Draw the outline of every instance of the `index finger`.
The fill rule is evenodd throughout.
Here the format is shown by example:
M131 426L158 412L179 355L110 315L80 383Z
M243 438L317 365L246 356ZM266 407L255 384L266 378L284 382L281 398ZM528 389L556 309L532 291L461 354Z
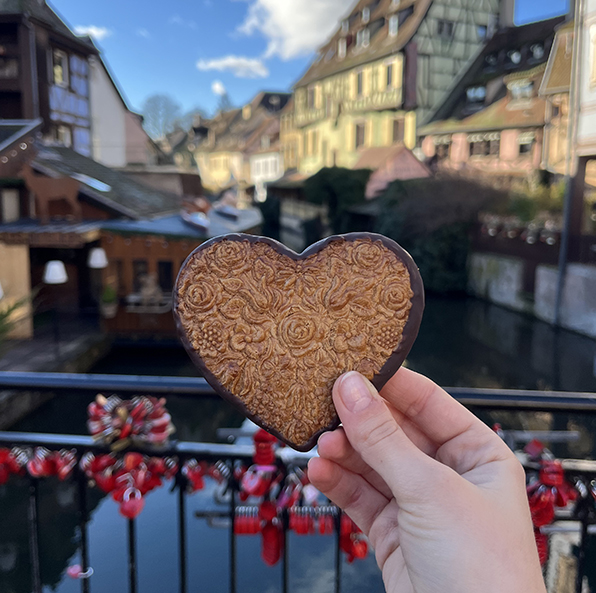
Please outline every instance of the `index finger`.
M383 398L410 420L433 442L440 446L471 430L486 430L488 434L493 434L490 429L468 410L445 391L428 378L406 368L401 367L382 389L380 393Z

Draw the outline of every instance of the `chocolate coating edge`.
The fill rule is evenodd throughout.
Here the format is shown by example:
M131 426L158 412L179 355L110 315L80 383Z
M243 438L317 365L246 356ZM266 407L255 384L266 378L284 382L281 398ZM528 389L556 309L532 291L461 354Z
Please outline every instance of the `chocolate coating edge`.
M363 232L355 232L341 235L334 235L316 242L299 254L274 239L239 233L228 234L212 238L199 246L187 257L181 267L176 280L172 307L177 333L180 340L191 360L199 369L215 392L247 418L272 434L281 441L297 451L304 452L310 451L316 444L320 435L339 426L340 420L337 415L332 423L317 432L303 445L298 445L288 440L276 430L269 426L259 417L251 413L242 401L228 390L209 370L202 359L189 342L178 311L178 286L187 265L196 253L222 241L247 241L251 243L266 243L278 252L296 261L302 260L320 251L333 241L341 240L354 242L358 240L369 239L373 241L381 241L385 247L397 255L408 270L411 288L414 295L411 300L411 308L399 345L380 370L373 378L372 383L379 392L401 366L409 353L418 333L425 305L424 287L418 268L410 254L394 241L380 234Z

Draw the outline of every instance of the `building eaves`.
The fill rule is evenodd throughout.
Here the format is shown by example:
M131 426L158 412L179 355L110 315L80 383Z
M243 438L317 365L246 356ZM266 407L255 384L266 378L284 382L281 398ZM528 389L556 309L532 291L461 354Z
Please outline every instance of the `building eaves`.
M341 73L394 54L402 50L417 32L431 5L433 0L407 0L399 3L399 11L413 7L413 13L400 25L397 37L393 39L388 36L388 25L383 26L372 38L368 47L356 51L353 47L349 48L346 57L342 59L337 58L337 46L342 35L341 24L329 41L320 50L317 59L311 64L306 72L294 85L295 89ZM379 18L391 14L391 0L382 0L369 21L373 22ZM371 1L360 0L349 15L357 14ZM347 35L353 35L359 27L355 24ZM332 50L336 52L328 62L325 56Z

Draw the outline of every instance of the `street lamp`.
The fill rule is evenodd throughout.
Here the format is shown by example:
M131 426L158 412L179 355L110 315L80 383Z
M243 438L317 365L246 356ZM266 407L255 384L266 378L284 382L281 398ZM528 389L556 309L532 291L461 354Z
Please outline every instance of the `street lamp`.
M52 260L47 262L44 269L43 282L48 285L58 285L65 284L68 280L67 273L63 262L59 260ZM54 293L54 300L55 300L53 312L54 337L55 347L55 353L56 361L60 362L60 343L59 326L57 302L57 297Z
M97 247L91 249L88 256L87 264L90 269L104 269L108 267L108 262L105 250L101 247Z

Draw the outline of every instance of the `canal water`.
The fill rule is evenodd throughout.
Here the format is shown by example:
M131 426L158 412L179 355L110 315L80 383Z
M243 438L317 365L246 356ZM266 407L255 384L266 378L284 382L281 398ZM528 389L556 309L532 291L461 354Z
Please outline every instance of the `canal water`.
M428 303L418 339L406 364L445 386L582 391L596 391L596 341L569 332L557 331L541 322L474 299L451 299L431 297ZM174 591L177 587L178 560L176 498L167 486L148 494L146 506L137 522L139 593ZM66 567L78 562L75 489L72 485L49 480L42 484L40 506L43 591L78 592L79 584L65 576ZM189 553L189 591L204 590L213 593L228 591L228 532L196 517L196 512L214 507L214 485L208 481L206 490L188 498L187 524ZM92 579L92 592L109 593L127 590L126 524L112 500L90 490L91 520L89 527L91 564L96 572ZM27 487L15 480L0 489L0 593L27 593L31 590L27 530ZM329 536L290 536L290 591L324 593L333 590L333 538ZM91 372L123 374L199 376L181 348L116 346ZM579 430L580 441L552 447L557 455L596 458L596 424L591 416L572 414L532 414L496 411L479 413L487 423L501 422L505 428ZM169 397L168 404L180 441L215 441L218 427L239 427L243 419L218 398L196 399ZM14 430L76 434L86 434L86 407L90 399L69 393L55 398L15 426ZM259 535L238 537L238 592L266 593L281 590L281 566L267 568L261 560ZM366 560L342 565L342 590L349 593L362 591L381 592L384 588L372 554Z

